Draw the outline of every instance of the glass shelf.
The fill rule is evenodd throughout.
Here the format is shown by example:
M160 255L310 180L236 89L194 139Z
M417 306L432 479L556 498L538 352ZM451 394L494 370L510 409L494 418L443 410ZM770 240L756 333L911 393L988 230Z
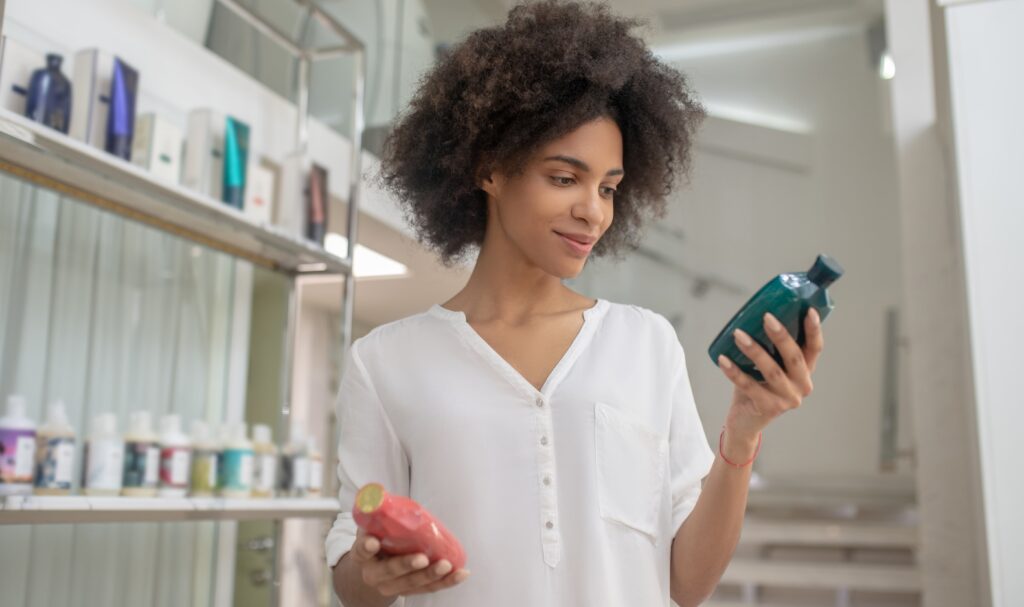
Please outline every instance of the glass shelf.
M43 524L228 520L260 520L294 518L332 518L341 510L339 500L332 498L295 498L243 499L190 497L180 498L161 498L77 496L8 496L0 499L0 525L15 524Z
M160 180L142 168L0 107L0 170L131 219L142 222L192 241L286 274L313 273L348 274L352 267L346 259L332 255L314 243L290 234L275 225L255 223L237 209L180 185Z

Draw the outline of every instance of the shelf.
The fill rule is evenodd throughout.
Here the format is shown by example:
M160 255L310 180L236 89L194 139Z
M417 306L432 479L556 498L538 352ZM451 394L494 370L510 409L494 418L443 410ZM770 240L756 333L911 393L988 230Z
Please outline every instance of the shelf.
M237 209L180 185L159 180L144 169L8 110L0 108L0 170L61 193L231 255L246 259L258 265L289 274L304 273L348 274L352 269L347 260L331 254L312 242L292 235L272 224L256 224Z
M48 524L126 522L161 522L215 520L259 520L293 518L333 518L341 509L338 500L331 498L278 498L268 499L188 498L159 498L75 496L9 496L0 500L0 524Z

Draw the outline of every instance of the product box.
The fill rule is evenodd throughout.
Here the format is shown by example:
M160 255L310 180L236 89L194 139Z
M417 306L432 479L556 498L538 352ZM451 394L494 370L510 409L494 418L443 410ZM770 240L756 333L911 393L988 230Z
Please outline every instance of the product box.
M133 163L146 169L160 179L177 184L180 178L183 137L181 128L152 113L147 113L137 117L135 125L135 135L131 155Z
M253 161L249 167L244 212L252 221L258 224L270 223L272 220L276 194L275 190L277 183L277 173L269 166Z
M72 82L72 115L70 133L75 138L130 161L135 120L139 78L138 72L120 58L99 49L86 49L76 53Z
M226 117L223 113L209 109L196 109L189 113L185 145L183 170L181 180L184 185L218 200L222 200L223 190L224 156L224 144Z
M306 237L323 247L327 227L329 202L328 173L325 167L314 163L310 168L307 178L306 192Z
M45 66L45 56L41 53L35 51L14 39L4 35L0 40L0 107L13 111L20 115L25 115L26 109L27 94L32 74L35 70Z
M274 210L274 223L288 233L296 238L304 238L306 227L306 207L304 197L309 164L308 160L298 153L285 157L282 163L279 193Z

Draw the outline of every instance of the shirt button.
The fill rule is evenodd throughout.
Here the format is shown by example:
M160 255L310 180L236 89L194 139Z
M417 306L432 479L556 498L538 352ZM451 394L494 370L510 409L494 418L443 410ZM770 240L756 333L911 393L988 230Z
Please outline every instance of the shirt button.
M543 436L540 441L542 445L545 445L545 447L548 443L548 438L545 436Z
M543 480L544 485L550 485L551 483L550 477L545 476Z
M550 520L546 524L546 528L550 530L551 529L552 529L554 525L553 524Z
M544 401L542 397L537 397L536 401L536 405L539 407L543 407L544 405Z

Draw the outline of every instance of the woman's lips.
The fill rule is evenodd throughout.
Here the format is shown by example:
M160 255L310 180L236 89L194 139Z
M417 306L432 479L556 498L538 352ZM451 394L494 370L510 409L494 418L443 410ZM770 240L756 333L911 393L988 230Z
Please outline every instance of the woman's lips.
M571 251L579 256L587 256L593 247L593 243L587 244L579 242L557 232L554 232L559 236L561 240L567 244Z

